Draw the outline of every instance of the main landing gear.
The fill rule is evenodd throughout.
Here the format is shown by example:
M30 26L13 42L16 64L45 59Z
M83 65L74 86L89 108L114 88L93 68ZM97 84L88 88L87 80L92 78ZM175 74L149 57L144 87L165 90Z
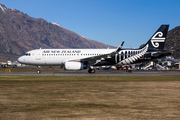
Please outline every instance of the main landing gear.
M93 68L89 68L88 72L91 73L95 73L95 69Z

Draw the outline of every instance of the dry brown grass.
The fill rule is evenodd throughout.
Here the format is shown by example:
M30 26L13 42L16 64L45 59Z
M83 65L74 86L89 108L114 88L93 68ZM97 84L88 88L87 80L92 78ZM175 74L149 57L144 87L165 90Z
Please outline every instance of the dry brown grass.
M28 77L15 76L11 77L5 76L0 76L0 119L4 120L8 119L12 120L18 120L23 119L30 120L34 119L51 120L63 119L67 120L71 119L76 120L104 120L109 119L140 120L152 119L159 120L175 120L180 118L180 76L117 76L113 77L105 76L85 77L87 76L57 77Z

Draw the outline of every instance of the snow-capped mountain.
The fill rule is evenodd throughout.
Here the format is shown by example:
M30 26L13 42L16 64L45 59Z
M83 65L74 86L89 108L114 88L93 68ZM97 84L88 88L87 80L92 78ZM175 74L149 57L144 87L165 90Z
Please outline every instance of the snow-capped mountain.
M69 30L54 22L49 23L45 20L41 18L34 18L29 16L18 10L14 9L10 9L5 6L6 5L0 4L0 55L1 57L7 55L21 55L25 53L27 51L32 49L47 48L108 48L109 46L99 42L92 40L90 40L79 35L74 32Z

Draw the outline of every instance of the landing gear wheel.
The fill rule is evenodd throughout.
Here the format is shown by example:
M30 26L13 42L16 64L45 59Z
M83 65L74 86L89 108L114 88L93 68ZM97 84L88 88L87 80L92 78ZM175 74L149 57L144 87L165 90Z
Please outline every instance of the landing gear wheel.
M95 69L91 69L91 68L87 71L90 73L95 73Z
M40 74L42 72L39 70L37 70L37 74Z

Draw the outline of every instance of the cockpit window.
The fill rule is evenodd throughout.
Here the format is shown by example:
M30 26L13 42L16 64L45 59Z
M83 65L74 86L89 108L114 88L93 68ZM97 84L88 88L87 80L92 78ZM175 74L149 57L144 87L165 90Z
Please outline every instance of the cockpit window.
M30 56L32 54L28 53L25 53L25 56Z

